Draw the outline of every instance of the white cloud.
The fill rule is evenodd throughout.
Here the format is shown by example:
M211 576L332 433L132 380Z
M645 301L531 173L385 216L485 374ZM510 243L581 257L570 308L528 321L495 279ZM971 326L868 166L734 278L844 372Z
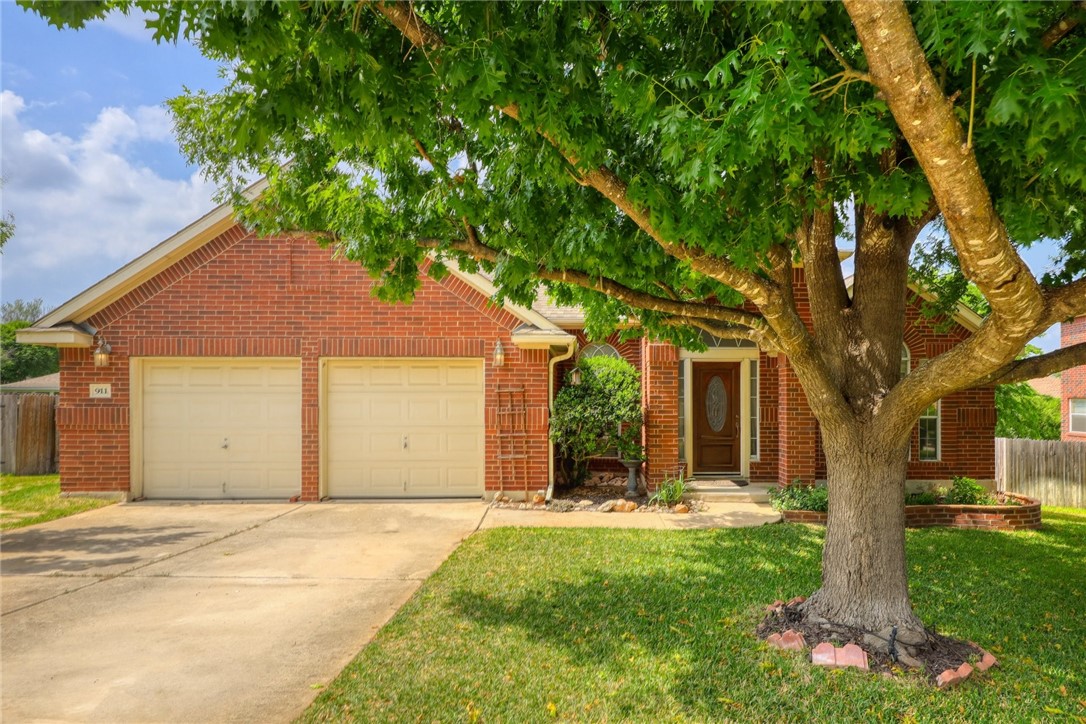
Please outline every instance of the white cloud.
M131 111L120 108L104 108L78 138L46 133L25 125L21 118L27 104L16 94L6 90L0 93L2 140L3 211L14 214L17 231L2 253L4 299L41 296L53 304L62 302L193 221L212 208L214 188L197 174L181 179L163 178L139 158L148 152L148 144L169 144L168 153L174 153L169 118L163 108L141 107Z
M138 10L133 10L129 15L118 11L112 12L99 22L107 29L127 38L140 41L153 42L153 30L146 28L146 21L151 15Z

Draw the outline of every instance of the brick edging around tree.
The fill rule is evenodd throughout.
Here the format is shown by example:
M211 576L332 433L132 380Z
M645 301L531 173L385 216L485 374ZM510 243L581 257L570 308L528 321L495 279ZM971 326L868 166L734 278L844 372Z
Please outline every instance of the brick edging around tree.
M1006 492L1003 497L1017 500L1021 505L957 505L945 504L905 506L905 526L912 528L939 527L1000 529L1008 530L1037 529L1041 527L1040 500ZM799 510L781 510L784 522L826 524L827 514L822 512Z

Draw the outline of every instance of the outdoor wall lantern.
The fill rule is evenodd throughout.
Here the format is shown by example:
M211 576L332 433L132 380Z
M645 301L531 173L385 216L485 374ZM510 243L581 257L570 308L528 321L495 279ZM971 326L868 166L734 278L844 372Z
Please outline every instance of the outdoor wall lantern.
M504 366L505 360L505 353L504 348L500 340L495 343L493 358L493 366L498 367Z
M93 352L94 364L97 367L108 367L111 350L111 346L100 336L97 349Z
M582 373L580 367L574 367L571 372L571 381L573 385L580 385L582 380Z

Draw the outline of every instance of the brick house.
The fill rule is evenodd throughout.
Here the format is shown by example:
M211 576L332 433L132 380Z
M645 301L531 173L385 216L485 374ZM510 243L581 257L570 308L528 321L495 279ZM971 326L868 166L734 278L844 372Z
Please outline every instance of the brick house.
M819 480L827 474L817 426L787 359L745 343L706 337L707 349L698 353L648 339L587 341L580 311L539 301L530 308L490 302L495 289L486 276L455 270L440 281L425 277L412 305L388 305L371 297L374 282L361 268L302 238L257 238L236 224L228 207L220 207L20 332L19 341L61 347L60 464L63 491L135 498L257 498L486 497L501 489L515 496L546 488L553 479L553 452L548 437L548 407L564 370L588 354L622 355L642 371L647 481L651 487L681 468L700 478L727 478L769 483ZM991 388L953 394L928 410L914 432L909 477L917 481L945 480L956 474L992 479L995 414ZM910 367L941 353L976 329L980 319L963 307L945 333L921 315L916 296L910 307L901 365ZM797 302L805 309L801 267L795 269Z
M1061 375L1061 410L1062 430L1061 439L1065 441L1079 441L1086 442L1086 364L1064 370ZM1081 316L1061 324L1061 347L1065 348L1077 344L1086 342L1086 316Z

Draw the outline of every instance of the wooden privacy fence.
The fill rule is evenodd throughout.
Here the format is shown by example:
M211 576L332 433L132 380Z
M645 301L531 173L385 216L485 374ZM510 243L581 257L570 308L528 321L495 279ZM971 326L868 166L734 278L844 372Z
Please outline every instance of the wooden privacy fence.
M1086 508L1086 443L996 438L996 480L997 490L1021 494L1038 499L1045 505Z
M22 475L44 474L57 472L58 451L56 427L56 414L58 395L25 393L23 394L0 394L0 472Z

